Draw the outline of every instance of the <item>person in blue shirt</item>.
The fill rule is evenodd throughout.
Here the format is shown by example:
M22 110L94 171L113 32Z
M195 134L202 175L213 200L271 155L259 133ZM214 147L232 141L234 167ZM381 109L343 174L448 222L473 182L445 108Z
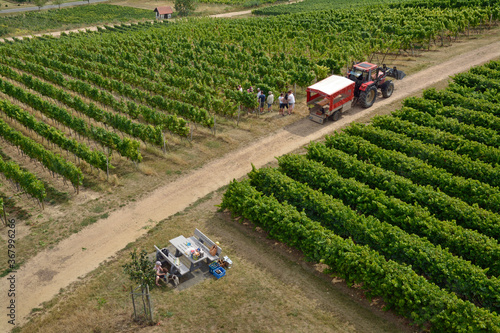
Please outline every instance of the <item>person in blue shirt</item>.
M261 114L263 111L266 99L266 97L263 91L261 91L261 93L258 97L260 112Z

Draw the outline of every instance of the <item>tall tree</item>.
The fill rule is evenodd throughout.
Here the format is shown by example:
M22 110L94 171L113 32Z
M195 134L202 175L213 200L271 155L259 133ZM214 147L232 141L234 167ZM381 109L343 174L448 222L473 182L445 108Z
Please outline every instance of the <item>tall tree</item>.
M42 6L43 7L46 4L48 0L34 0L35 5L39 8L40 11Z
M61 4L65 1L63 0L54 0L52 1L54 5L58 5L59 9L61 8Z
M195 9L195 0L175 0L175 10L178 12L179 16L186 16Z

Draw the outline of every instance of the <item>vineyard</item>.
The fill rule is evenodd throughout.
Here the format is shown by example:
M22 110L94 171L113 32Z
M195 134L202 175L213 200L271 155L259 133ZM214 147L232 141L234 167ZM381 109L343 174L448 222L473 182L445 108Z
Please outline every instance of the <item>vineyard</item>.
M407 318L414 324L436 332L471 331L496 332L500 330L500 265L500 213L500 151L498 134L500 118L500 61L494 61L453 77L453 83L444 90L431 89L424 91L423 97L406 99L401 109L388 116L375 116L369 125L353 124L342 132L326 137L325 143L310 143L306 155L286 155L278 158L279 168L252 169L247 180L232 182L224 195L222 208L251 221L268 232L271 237L300 250L310 259L328 266L327 272L341 277L351 284L360 284L368 297L382 297L386 307Z
M55 9L42 12L28 12L24 14L18 14L0 17L0 37L10 35L29 34L42 31L70 29L88 25L118 23L135 21L150 20L154 19L154 13L148 10L104 4L97 4L71 8Z
M265 91L283 91L293 86L305 87L327 72L339 73L351 61L389 53L396 54L423 44L427 48L438 39L452 36L455 40L472 28L483 29L496 23L500 13L498 4L485 1L449 8L434 6L423 8L381 6L379 1L374 1L370 14L359 8L346 8L296 15L230 20L205 18L163 23L137 23L129 25L105 26L94 32L64 34L59 38L46 36L8 42L0 46L0 134L5 145L18 148L21 154L38 163L54 176L73 186L77 194L86 176L93 177L94 171L109 175L115 167L115 161L130 160L137 167L149 145L165 152L172 147L168 137L190 139L199 126L216 134L217 116L233 121L235 128L242 109L250 110L256 106L255 96L245 91L250 87L259 87ZM2 163L2 174L20 189L38 201L42 207L47 191L43 180L21 167L23 160L13 159ZM471 162L470 171L463 176L481 175L480 181L499 179L497 170L487 165L499 157L490 148L484 148L487 155L481 161ZM489 131L498 131L498 122L494 115L476 117L477 111L467 111L478 122L491 124ZM458 112L444 108L434 118ZM482 150L483 146L470 145L463 150ZM366 24L366 16L384 18ZM494 140L495 135L486 135L485 140ZM245 92L234 89L241 83ZM371 135L384 135L378 130ZM283 49L284 44L293 46Z
M321 142L308 145L306 155L286 155L278 158L279 168L254 168L244 181L231 183L224 192L216 189L249 172L251 161L260 166L352 121L391 111L402 98L431 85L420 77L444 80L451 71L443 65L454 59L457 72L496 57L493 45L498 45L500 9L499 0L303 0L199 0L226 5L199 5L214 11L265 5L244 18L178 18L163 22L153 21L154 13L120 6L134 5L131 1L0 17L0 33L20 34L79 26L102 25L82 32L9 39L0 44L0 224L5 217L16 219L16 266L12 268L3 260L2 273L23 276L18 282L17 332L116 331L166 331L131 322L127 275L119 274L131 248L147 249L198 228L220 242L235 264L223 280L209 280L175 290L150 287L159 326L201 330L198 323L206 323L206 331L304 331L312 329L322 332L500 331L500 166L500 61L496 61L456 76L446 90L429 89L419 98L409 98L391 117L377 116L367 125L355 124ZM303 117L308 112L304 102L305 87L332 73L342 75L353 60L398 66L409 75L396 89L394 104L382 101L366 112L356 107L337 122L318 127ZM296 89L297 103L293 116L278 116L275 103L272 114L252 113L257 103L255 93L246 92L251 87L278 94L289 89ZM215 211L223 199L222 207L241 217L241 223L231 223L229 214ZM188 311L180 305L187 302L199 304ZM157 6L161 3L143 2L140 7ZM8 253L4 236L2 251ZM0 291L7 295L6 282Z

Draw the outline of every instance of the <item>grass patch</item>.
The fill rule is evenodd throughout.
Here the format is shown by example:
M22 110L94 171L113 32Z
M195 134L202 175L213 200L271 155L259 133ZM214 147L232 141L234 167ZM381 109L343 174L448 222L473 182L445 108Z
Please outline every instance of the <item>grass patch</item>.
M216 141L207 141L205 144L206 147L215 149L220 148L221 144L220 142Z
M88 216L90 217L86 217L81 221L80 225L81 227L85 227L94 223L98 221L97 220L100 218L97 216Z

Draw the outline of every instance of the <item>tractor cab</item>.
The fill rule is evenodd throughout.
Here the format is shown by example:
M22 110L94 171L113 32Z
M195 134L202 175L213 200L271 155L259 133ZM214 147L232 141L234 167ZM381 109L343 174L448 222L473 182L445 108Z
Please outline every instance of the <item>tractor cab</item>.
M378 66L367 62L363 62L361 63L355 64L348 74L350 79L355 82L359 84L364 83L375 80L378 74Z

